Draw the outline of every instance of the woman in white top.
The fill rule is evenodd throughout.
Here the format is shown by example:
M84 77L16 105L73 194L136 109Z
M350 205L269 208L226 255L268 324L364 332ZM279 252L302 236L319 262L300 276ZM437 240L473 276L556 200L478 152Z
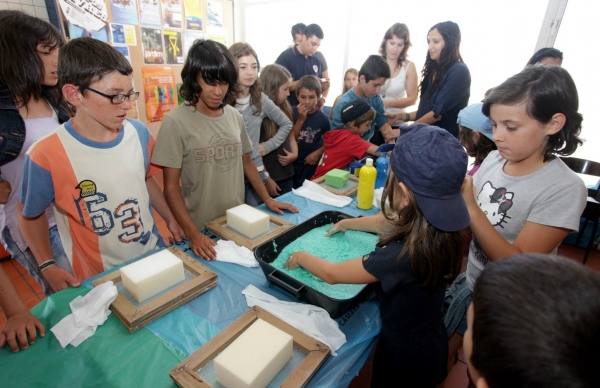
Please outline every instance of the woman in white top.
M407 52L411 45L409 31L406 25L402 23L396 23L387 30L382 41L379 51L390 67L391 73L391 78L387 80L381 89L380 94L384 101L384 105L387 111L391 113L405 112L405 109L415 104L418 96L418 78L415 64L407 60ZM398 120L390 125L398 126L404 121L409 121L400 115Z

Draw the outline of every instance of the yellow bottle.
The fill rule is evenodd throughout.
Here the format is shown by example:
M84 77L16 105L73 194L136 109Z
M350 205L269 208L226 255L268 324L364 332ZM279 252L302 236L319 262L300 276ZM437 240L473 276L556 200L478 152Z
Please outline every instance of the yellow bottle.
M368 210L373 206L373 198L377 173L376 167L373 167L373 160L367 157L365 166L361 167L360 171L357 194L357 206L359 209Z

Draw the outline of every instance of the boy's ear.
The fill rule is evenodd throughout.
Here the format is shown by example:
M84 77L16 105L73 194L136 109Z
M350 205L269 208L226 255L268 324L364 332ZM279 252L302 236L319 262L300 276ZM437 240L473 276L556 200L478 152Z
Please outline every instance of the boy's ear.
M365 76L364 75L360 75L359 78L359 83L366 83L365 78Z
M550 121L547 125L549 135L553 135L559 132L564 126L566 122L566 117L564 114L560 113L555 113L557 114L554 114Z
M67 101L70 104L77 107L81 105L81 95L79 92L79 88L76 86L72 84L65 84L62 89L62 92L64 97Z

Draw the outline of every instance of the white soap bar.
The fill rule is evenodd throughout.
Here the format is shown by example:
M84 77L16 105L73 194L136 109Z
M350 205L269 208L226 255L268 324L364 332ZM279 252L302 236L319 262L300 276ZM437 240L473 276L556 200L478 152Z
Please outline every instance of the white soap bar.
M250 238L253 238L269 231L269 227L270 219L269 215L246 204L243 204L227 210L226 214L227 216L227 226L234 229L239 232Z
M293 337L262 319L258 319L249 327L234 341L214 359L214 366L217 381L226 388L251 388L266 387L270 382L292 357L293 347Z
M124 267L120 269L122 283L126 290L139 302L141 302L182 281L185 279L183 263L180 259L168 250L163 250Z

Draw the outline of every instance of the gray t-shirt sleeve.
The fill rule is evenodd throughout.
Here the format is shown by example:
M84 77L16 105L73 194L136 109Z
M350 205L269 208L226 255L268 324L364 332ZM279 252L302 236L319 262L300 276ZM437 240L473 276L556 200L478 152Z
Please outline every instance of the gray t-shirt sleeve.
M262 143L267 153L269 153L277 149L286 139L292 129L292 124L288 117L282 112L280 108L273 103L264 93L262 96L262 108L266 114L266 116L270 119L279 127L274 137Z
M182 168L183 160L186 154L182 135L175 121L173 121L167 114L163 119L156 141L151 161L154 164L170 168Z

